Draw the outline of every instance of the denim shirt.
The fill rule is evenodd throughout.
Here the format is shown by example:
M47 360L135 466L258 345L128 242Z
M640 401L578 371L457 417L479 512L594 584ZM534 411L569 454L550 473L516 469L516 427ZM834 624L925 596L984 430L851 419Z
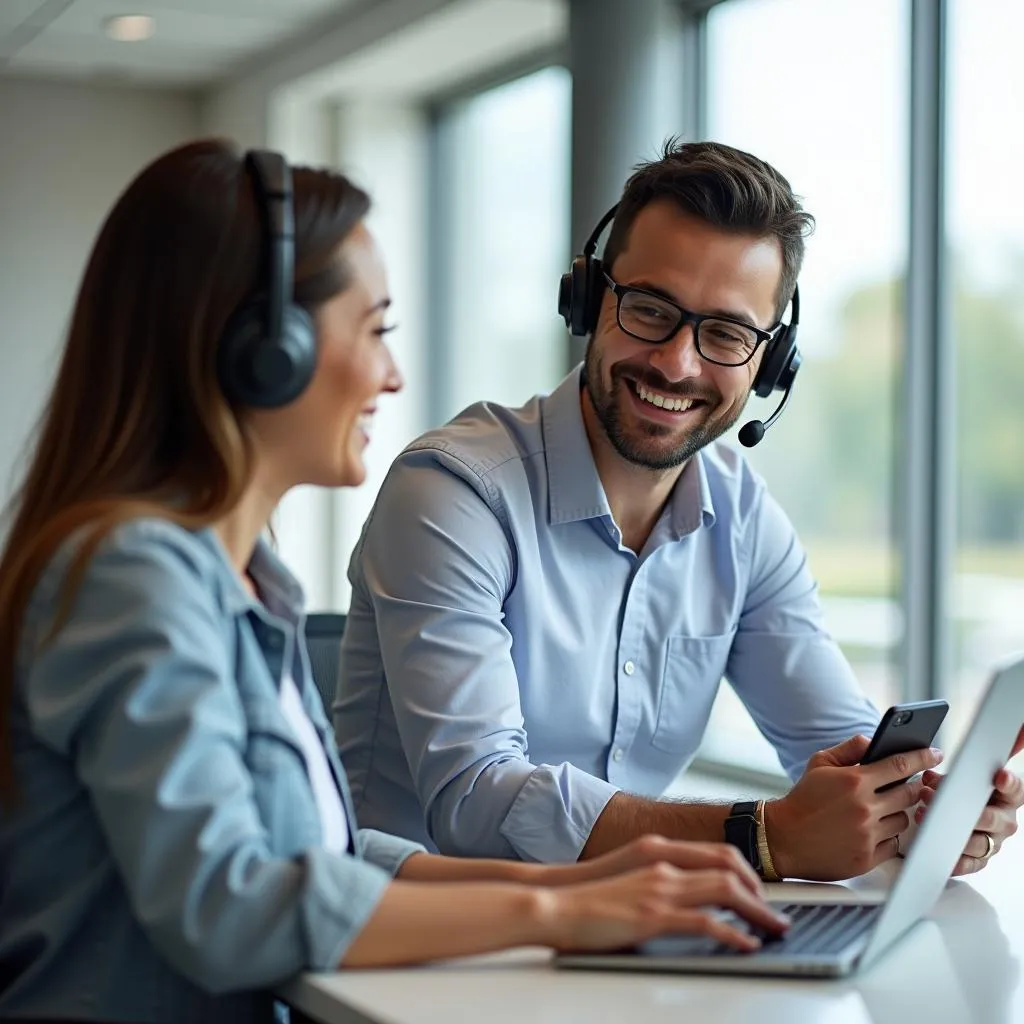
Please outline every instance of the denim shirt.
M0 819L0 1016L158 1022L271 1021L275 1013L270 988L300 971L334 969L405 858L420 846L367 830L356 832L349 791L311 675L303 642L302 590L263 543L256 548L250 568L263 603L247 594L212 531L189 532L161 519L138 519L116 528L91 559L67 622L51 642L42 645L75 542L66 545L43 574L27 610L15 680L11 731L20 802ZM308 713L323 741L353 830L352 848L344 855L322 849L319 815L300 746L279 705L279 683L290 667Z

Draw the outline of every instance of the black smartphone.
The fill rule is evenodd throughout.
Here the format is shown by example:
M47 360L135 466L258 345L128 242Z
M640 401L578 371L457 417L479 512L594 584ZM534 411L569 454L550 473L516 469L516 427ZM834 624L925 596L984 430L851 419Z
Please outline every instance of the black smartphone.
M948 703L944 700L928 700L894 705L885 712L878 726L861 763L868 764L893 755L930 747L948 710ZM908 780L902 778L879 788L879 792L890 789Z

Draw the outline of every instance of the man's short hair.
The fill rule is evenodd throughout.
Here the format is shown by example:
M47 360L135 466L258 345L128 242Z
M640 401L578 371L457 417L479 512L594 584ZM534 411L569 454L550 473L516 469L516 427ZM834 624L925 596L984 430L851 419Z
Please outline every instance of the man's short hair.
M655 200L668 200L715 227L739 233L776 238L781 245L783 268L776 294L775 322L779 322L794 290L804 255L806 235L814 228L814 217L803 209L786 178L764 160L730 146L714 142L683 142L674 136L666 141L661 158L639 164L626 183L601 260L610 273L615 260L625 249L633 222L640 210Z

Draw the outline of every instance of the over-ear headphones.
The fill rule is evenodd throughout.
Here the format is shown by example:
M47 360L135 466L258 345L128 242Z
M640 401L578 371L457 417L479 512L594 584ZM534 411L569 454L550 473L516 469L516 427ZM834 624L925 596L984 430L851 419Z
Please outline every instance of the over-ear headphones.
M767 397L777 390L785 392L777 408L766 421L751 420L740 429L738 436L741 443L750 448L759 442L768 428L778 419L788 402L802 359L797 343L800 304L798 287L793 288L790 322L778 326L771 340L767 344L751 389L759 397ZM581 253L574 258L569 271L561 276L557 308L573 336L587 336L595 329L606 285L602 260L595 255L600 235L619 209L617 204L604 214L588 238Z
M281 407L296 399L311 381L316 366L316 333L313 319L307 311L293 302L294 244L294 218L292 176L288 164L279 153L255 149L245 154L244 167L253 184L262 232L261 281L253 295L245 300L231 317L223 333L218 350L218 376L225 395L234 403L265 408Z
M781 415L789 401L802 358L796 341L799 322L800 303L798 286L794 285L792 297L789 323L780 325L772 339L768 342L752 386L753 393L759 397L768 397L776 390L782 390L783 396L776 408L766 420L754 419L744 424L737 433L740 443L747 447L754 447L763 437L765 432Z
M599 238L604 229L612 220L618 208L617 203L602 217L586 241L582 253L573 259L569 272L562 275L559 288L558 309L572 335L581 337L591 334L596 326L600 308L606 286L602 261L595 254Z

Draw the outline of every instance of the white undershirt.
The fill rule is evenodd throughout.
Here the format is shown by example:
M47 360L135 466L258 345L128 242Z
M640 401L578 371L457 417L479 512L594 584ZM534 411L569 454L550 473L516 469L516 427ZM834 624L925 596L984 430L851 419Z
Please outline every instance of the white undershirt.
M346 852L349 841L349 829L341 797L319 735L303 706L299 692L290 674L286 672L282 681L280 693L281 709L294 731L304 754L307 770L320 816L323 833L323 844L326 849L337 852Z

